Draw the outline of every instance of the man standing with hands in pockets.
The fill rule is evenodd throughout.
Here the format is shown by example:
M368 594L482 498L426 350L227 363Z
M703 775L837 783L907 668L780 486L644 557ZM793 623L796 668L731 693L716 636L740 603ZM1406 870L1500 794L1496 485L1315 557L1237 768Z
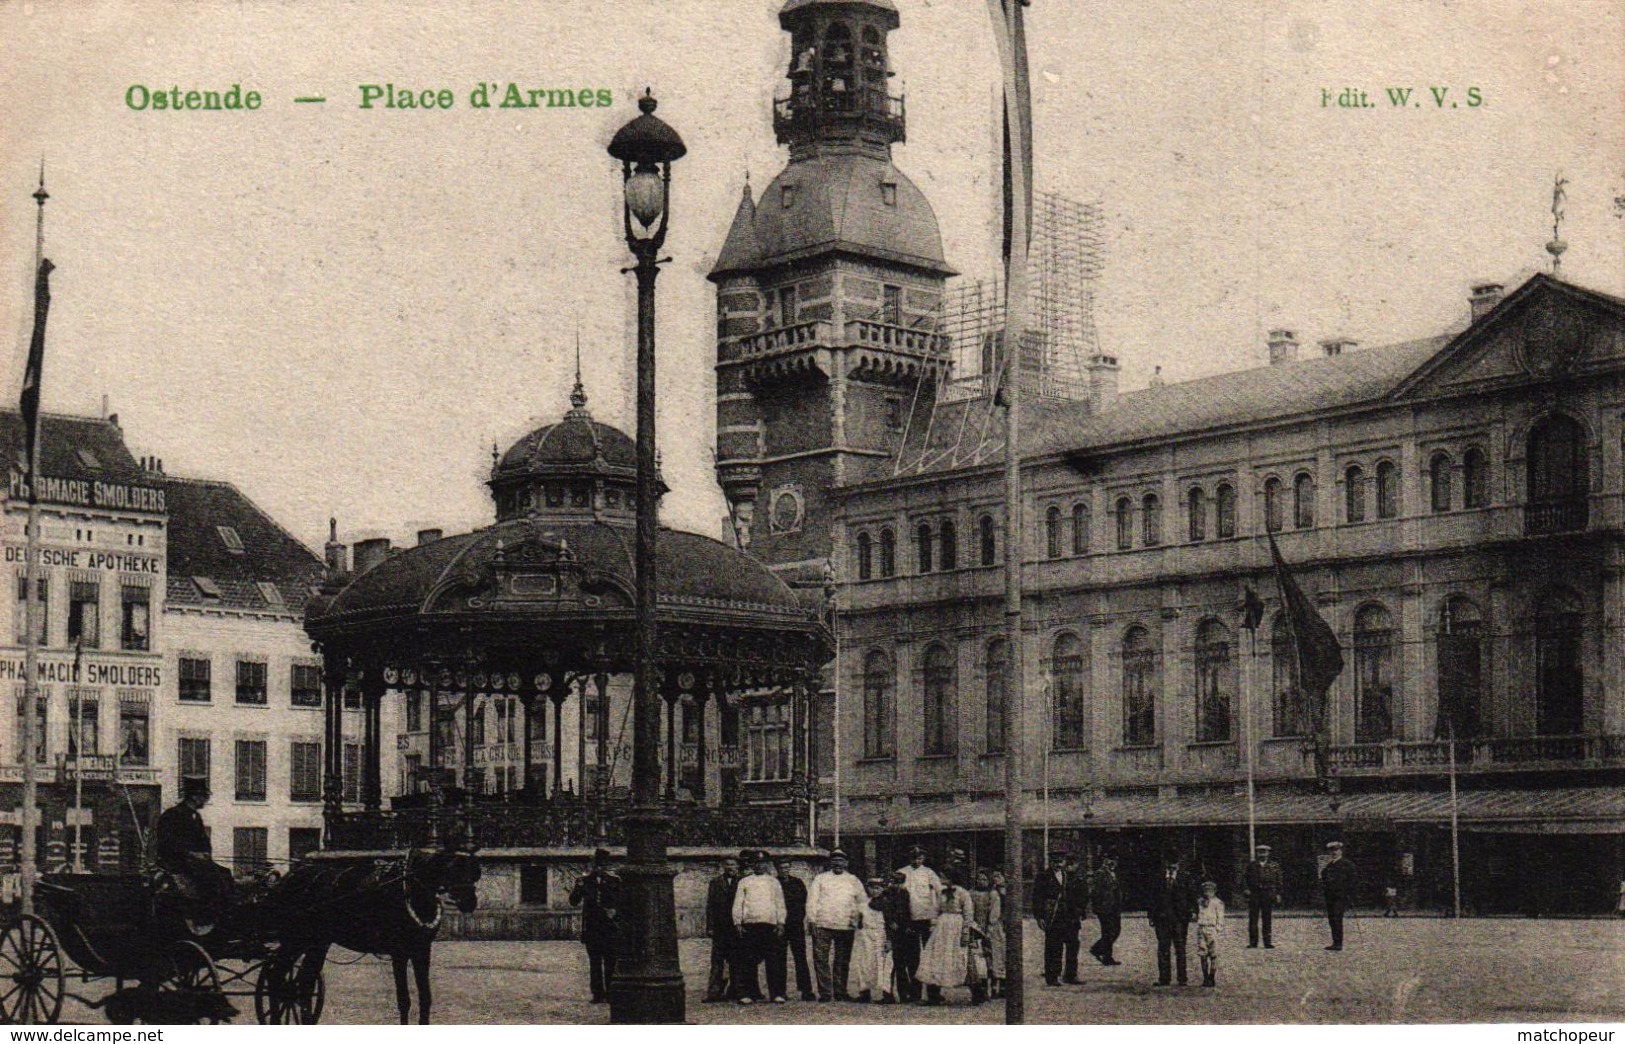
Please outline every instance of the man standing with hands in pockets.
M806 902L806 917L813 937L813 960L819 1001L849 1000L848 978L855 931L860 925L863 907L868 904L868 895L862 882L847 870L848 858L844 851L836 849L830 853L826 869L813 879Z
M765 851L757 855L757 873L741 879L737 887L732 912L734 925L739 929L743 971L738 986L740 1004L749 1004L761 998L758 992L757 965L765 960L769 994L774 1003L786 1003L786 947L784 942L785 906L782 889L774 873L771 859Z

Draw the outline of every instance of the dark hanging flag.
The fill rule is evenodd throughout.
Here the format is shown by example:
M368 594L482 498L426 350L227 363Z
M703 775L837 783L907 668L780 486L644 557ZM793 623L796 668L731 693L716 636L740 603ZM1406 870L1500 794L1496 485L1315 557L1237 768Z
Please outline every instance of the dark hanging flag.
M1245 585L1242 603L1242 625L1244 629L1256 632L1260 625L1264 614L1264 605L1256 590L1250 585Z
M36 280L35 318L20 399L20 410L25 429L23 470L28 477L29 496L34 497L35 480L32 471L38 434L38 422L46 324L50 300L48 277L54 266L49 259L41 259Z
M1297 682L1310 717L1317 778L1324 784L1329 779L1329 714L1326 702L1327 692L1344 667L1341 649L1335 634L1301 589L1281 556L1274 537L1270 532L1269 541L1278 583L1285 606L1285 618L1297 662Z

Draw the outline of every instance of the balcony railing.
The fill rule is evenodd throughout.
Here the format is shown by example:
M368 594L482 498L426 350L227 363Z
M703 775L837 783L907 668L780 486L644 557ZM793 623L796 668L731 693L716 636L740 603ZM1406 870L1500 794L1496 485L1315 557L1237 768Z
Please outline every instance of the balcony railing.
M1457 740L1455 754L1457 771L1505 771L1535 767L1568 766L1583 768L1625 766L1625 735L1569 735L1487 739ZM1329 761L1334 773L1349 775L1378 774L1435 773L1447 770L1450 759L1449 743L1443 741L1397 742L1332 747Z
M860 120L893 131L901 141L906 123L906 106L903 96L891 96L881 89L859 89L843 93L826 92L813 97L788 97L775 99L773 109L775 135L782 144L790 132L815 132L821 128Z
M846 323L847 343L904 350L924 355L935 355L946 356L950 347L950 340L946 335L930 330L917 329L868 320L853 320Z
M1527 535L1541 535L1586 530L1589 519L1589 502L1587 497L1572 497L1528 503L1525 507L1524 530Z
M602 843L621 844L625 841L621 820L631 809L625 802L610 802L601 811L596 804L574 801L535 805L497 803L367 812L346 812L330 820L333 849L359 851L395 850L430 846L436 837L442 840L463 836L466 828L479 848L584 848ZM806 843L807 815L805 801L798 800L776 805L740 805L723 808L679 806L672 820L668 844L683 847L785 846Z
M746 357L758 356L771 352L808 346L829 345L834 328L830 322L820 320L807 322L772 330L746 338L741 343L741 350Z

